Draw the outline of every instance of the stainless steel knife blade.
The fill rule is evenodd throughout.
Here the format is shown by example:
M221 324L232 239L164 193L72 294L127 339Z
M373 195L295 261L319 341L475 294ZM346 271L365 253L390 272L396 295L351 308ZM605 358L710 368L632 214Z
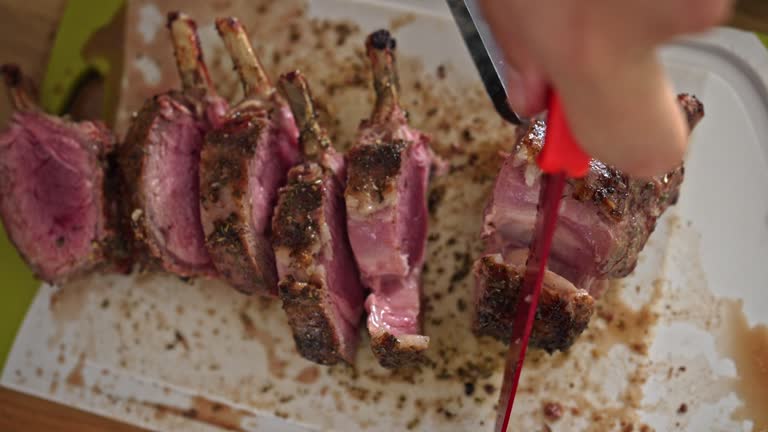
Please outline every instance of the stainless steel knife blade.
M519 124L523 123L522 119L512 110L508 103L508 96L505 79L507 66L503 55L495 42L488 25L482 16L477 0L446 0L479 74L487 92L491 99L497 112L507 121L514 124Z

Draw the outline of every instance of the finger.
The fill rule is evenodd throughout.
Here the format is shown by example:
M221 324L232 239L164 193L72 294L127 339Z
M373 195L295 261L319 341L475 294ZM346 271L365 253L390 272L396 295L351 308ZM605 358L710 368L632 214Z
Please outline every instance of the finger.
M507 64L507 77L500 77L506 80L507 86L507 94L512 109L519 115L528 117L541 112L545 109L546 103L545 97L548 80L535 60L525 39L520 24L516 20L520 16L514 15L515 7L519 11L520 7L515 6L512 1L506 0L486 0L481 2L484 17L494 33L495 38L503 53Z
M555 87L561 96L566 117L575 136L587 153L597 159L614 166L631 175L646 177L661 174L675 168L681 161L686 151L688 130L682 112L678 106L672 88L654 54L650 50L644 58L637 59L631 64L621 63L593 75L564 74L555 78Z
M725 22L732 12L734 0L666 0L650 2L646 0L635 0L637 10L634 12L636 17L646 17L642 19L632 21L645 27L639 29L655 43L665 41L671 37L689 33L698 33Z
M541 72L528 66L523 72L513 69L508 70L507 75L507 91L511 107L519 116L528 117L538 114L545 110L546 106L546 96L548 85L548 81Z

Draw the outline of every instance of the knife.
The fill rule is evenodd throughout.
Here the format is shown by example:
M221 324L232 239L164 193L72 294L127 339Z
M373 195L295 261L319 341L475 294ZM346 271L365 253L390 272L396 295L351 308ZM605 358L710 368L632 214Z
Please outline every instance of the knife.
M557 221L558 213L567 177L581 177L588 171L590 157L581 150L571 132L564 115L559 96L553 91L549 91L547 129L543 147L537 159L537 163L542 172L537 214L520 294L518 298L499 399L495 428L495 432L505 432L507 429L537 307L548 258ZM475 0L446 0L488 93L500 115L510 123L519 124L521 120L509 107L506 89L504 85L505 64L487 24L483 19Z
M524 122L509 106L505 79L507 66L503 55L498 47L486 22L482 17L477 0L446 0L451 11L487 92L497 112L507 121L517 125Z

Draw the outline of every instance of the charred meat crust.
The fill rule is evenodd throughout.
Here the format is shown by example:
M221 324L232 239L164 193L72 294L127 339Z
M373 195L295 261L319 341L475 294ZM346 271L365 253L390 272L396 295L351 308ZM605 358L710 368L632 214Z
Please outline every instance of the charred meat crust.
M496 261L489 255L478 260L474 266L475 275L483 281L484 288L476 300L476 311L474 328L475 334L491 336L505 343L509 343L524 271L524 265L507 265ZM566 350L587 327L594 310L594 300L586 291L580 290L574 295L547 288L545 284L542 289L530 340L530 345L551 352L558 350Z
M322 215L320 211L322 207L324 190L322 170L316 163L304 163L293 168L289 173L288 184L280 190L280 196L273 223L273 244L275 248L284 247L288 249L296 265L305 266L312 265L312 246L320 241L320 226Z
M304 358L325 365L332 365L337 363L345 357L330 317L330 302L327 291L315 283L299 282L290 277L280 282L278 290L293 333L295 344L298 351Z
M218 273L240 291L251 295L257 291L275 294L277 279L273 256L266 239L254 239L259 233L252 233L242 209L251 208L243 201L248 199L248 164L254 155L263 134L268 133L267 111L250 105L231 112L221 125L207 134L201 155L200 184L201 204L203 212L218 213L220 205L230 211L223 211L219 217L209 221L211 228L206 234L205 243Z
M257 108L248 108L238 110L228 116L224 123L206 135L204 151L207 155L204 162L205 169L201 169L201 201L204 206L209 203L218 203L221 198L220 193L224 188L228 188L234 198L239 200L244 198L248 182L247 173L247 163L254 154L262 134L267 133L268 125L268 119L265 111Z
M618 170L599 161L591 160L589 173L583 179L572 179L570 183L572 197L578 201L594 203L600 211L601 216L613 220L620 220L636 213L641 207L650 208L652 214L660 215L666 207L676 202L684 174L683 165L663 175L648 179L634 179ZM534 121L517 145L526 148L530 163L534 161L543 144L546 127L544 121ZM703 105L694 95L680 94L677 99L687 118L689 128L693 129L704 115Z
M692 130L700 121L704 117L705 113L703 104L693 95L683 93L678 95L678 101L686 117L689 128Z
M396 49L396 39L393 38L388 30L382 29L372 33L369 37L370 43L371 46L376 49L381 50L389 49L392 50Z
M609 224L625 224L626 240L620 252L601 265L601 273L610 278L618 278L625 277L635 269L638 254L655 228L657 219L670 206L677 202L685 171L682 165L662 175L646 179L630 177L617 169L596 160L591 160L589 170L586 176L580 179L570 179L565 193L575 200L594 206L599 216ZM546 126L541 120L532 123L518 144L517 151L523 150L527 156L529 164L533 164L536 156L542 147ZM703 104L694 96L680 93L677 100L687 116L688 123L691 130L700 121L704 114Z
M104 214L106 218L106 236L98 243L98 249L105 262L96 266L101 267L105 266L120 273L128 273L132 269L133 259L132 251L130 247L130 233L126 233L122 228L123 213L120 212L120 198L118 193L121 189L117 163L117 139L107 127L102 122L92 122L93 127L88 135L97 150L99 163L103 171L102 205Z
M129 223L125 217L124 189L125 187L122 181L117 152L116 150L106 155L106 170L104 188L104 194L107 199L108 229L115 233L104 241L104 248L112 268L119 273L128 274L132 270L135 258L133 246L133 233Z
M400 172L404 152L408 147L408 143L401 140L390 142L354 146L347 154L348 169L347 185L347 193L361 194L370 201L380 203L384 201L384 196L395 191L397 186L397 177Z
M399 338L388 332L383 332L371 335L371 344L372 350L378 361L381 366L390 369L396 369L413 366L425 363L427 359L423 352L428 348L428 338L421 336L415 336L413 341L409 337Z
M639 179L634 179L615 168L593 159L590 163L590 169L586 176L580 179L570 179L568 191L573 199L580 201L594 204L603 218L609 221L619 221L634 214L641 207L649 207L660 214L666 206L673 204L676 200L679 186L682 181L684 170L682 165L664 175L645 180ZM544 121L536 121L531 124L518 145L524 148L527 153L528 162L532 164L542 147L546 128ZM650 198L651 206L647 205Z
M278 291L291 326L297 349L302 356L312 361L326 365L336 364L340 361L351 361L352 353L346 351L336 331L336 323L335 314L326 281L309 271L316 265L316 253L322 249L321 227L325 222L323 210L327 187L324 183L324 177L331 174L314 162L306 162L292 168L288 175L288 183L280 189L279 199L273 220L273 244L276 251L286 248L291 258L290 268L298 274L304 274L309 280L297 280L298 276L289 274L280 281Z

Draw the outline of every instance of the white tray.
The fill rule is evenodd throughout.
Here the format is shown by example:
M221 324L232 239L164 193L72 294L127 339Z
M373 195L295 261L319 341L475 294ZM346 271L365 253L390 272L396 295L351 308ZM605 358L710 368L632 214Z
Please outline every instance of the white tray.
M471 278L461 278L448 289L466 254L477 256L479 221L489 182L495 148L508 148L513 131L499 120L488 103L451 17L441 1L364 1L314 0L308 7L308 16L353 22L362 29L324 55L313 48L283 56L276 70L285 71L290 62L301 65L331 116L342 121L333 127L339 145L349 143L358 120L368 114L371 96L364 83L331 94L326 88L356 75L345 68L326 70L347 55L346 64L364 65L354 51L361 47L365 33L379 27L396 27L405 102L416 125L433 133L444 154L454 143L452 163L465 166L468 152L477 152L479 162L435 183L446 192L431 228L442 237L430 243L425 289L431 305L426 317L436 367L419 373L391 375L376 365L366 340L359 349L356 374L342 367L319 368L297 356L279 303L245 298L219 283L199 281L187 285L170 276L95 277L58 289L43 285L27 314L2 375L2 385L153 429L194 431L413 430L491 430L504 348L496 342L475 339L469 331L470 311L460 307L470 301ZM750 386L748 362L741 351L744 341L757 341L748 326L768 323L768 78L768 55L755 36L726 28L667 46L661 53L679 91L696 93L705 104L706 116L694 135L680 202L665 215L642 256L638 270L602 301L605 310L567 356L534 354L528 359L513 419L519 430L621 430L621 422L657 430L722 431L753 429L739 408ZM298 0L275 2L260 18L254 1L225 6L193 5L173 0L159 8L149 1L129 1L129 26L142 21L143 34L128 45L121 118L123 125L141 98L175 84L173 63L162 27L162 16L169 9L186 9L198 19L213 74L224 93L236 93L226 60L217 67L222 51L211 25L213 16L231 14L243 17L268 68L274 64L273 52L282 50L292 22L302 31L299 46L336 30L312 26L288 13ZM555 422L542 416L542 403L559 401L566 413ZM745 398L751 414L768 405L768 400L755 396ZM437 106L438 114L427 118L426 111ZM423 93L414 90L414 82L421 81ZM743 300L744 324L737 300ZM442 64L445 78L434 72Z

